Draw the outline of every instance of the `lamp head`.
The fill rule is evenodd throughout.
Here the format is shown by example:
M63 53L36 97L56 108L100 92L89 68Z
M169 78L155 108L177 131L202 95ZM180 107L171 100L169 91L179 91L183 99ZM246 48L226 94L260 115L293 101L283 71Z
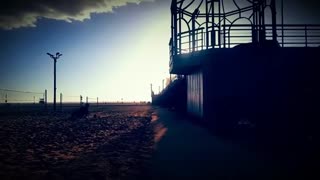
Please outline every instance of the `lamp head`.
M48 53L46 54L48 55L52 58L54 58L54 56L52 54Z

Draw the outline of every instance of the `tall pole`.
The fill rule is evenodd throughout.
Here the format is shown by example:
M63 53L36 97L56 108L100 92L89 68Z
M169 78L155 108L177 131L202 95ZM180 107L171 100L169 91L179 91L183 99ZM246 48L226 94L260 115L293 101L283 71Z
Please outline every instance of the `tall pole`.
M62 54L61 54L58 52L57 51L56 56L53 55L49 53L46 54L49 55L54 61L54 97L53 101L54 105L53 103L54 107L54 111L56 111L56 88L57 90L56 85L56 66L57 58L58 60L60 56L62 56Z
M56 111L56 88L57 90L56 85L56 63L57 61L55 57L54 60L54 111Z

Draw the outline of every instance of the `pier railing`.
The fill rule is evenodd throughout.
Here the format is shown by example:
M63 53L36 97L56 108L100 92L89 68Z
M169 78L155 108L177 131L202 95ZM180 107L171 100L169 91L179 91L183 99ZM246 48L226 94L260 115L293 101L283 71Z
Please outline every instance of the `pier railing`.
M251 30L257 28L250 25L238 24L232 25L223 25L220 33L215 30L210 29L207 33L204 28L200 28L193 30L183 32L177 34L177 37L170 41L170 55L172 56L180 54L184 54L213 48L231 48L235 46L240 44L251 43L256 31ZM277 40L281 48L282 47L320 47L320 25L315 25L307 24L305 25L293 24L291 25L278 25L276 30L277 34ZM272 25L264 25L265 30L265 34L266 40L272 40ZM220 34L221 37L216 37L216 34ZM176 43L176 47L174 47Z

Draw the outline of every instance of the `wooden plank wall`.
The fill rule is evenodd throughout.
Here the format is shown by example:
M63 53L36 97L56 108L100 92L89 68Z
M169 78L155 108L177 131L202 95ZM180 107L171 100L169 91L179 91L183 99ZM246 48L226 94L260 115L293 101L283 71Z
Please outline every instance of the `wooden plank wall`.
M189 75L187 75L187 107L188 113L199 118L202 118L204 114L203 113L203 74L201 70L199 70Z

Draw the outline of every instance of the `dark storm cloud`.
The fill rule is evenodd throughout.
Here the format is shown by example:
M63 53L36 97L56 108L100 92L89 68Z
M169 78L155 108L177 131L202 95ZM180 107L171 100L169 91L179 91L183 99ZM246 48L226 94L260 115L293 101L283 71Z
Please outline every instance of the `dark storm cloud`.
M10 29L24 27L35 27L38 19L44 18L57 20L61 20L69 22L76 21L82 21L86 19L90 19L90 15L93 13L103 13L112 12L113 8L124 6L129 3L138 3L146 1L153 1L151 0L6 0L1 2L0 9L0 28L5 29Z

